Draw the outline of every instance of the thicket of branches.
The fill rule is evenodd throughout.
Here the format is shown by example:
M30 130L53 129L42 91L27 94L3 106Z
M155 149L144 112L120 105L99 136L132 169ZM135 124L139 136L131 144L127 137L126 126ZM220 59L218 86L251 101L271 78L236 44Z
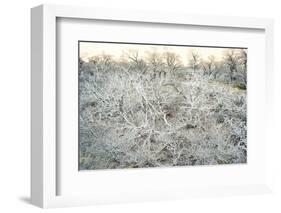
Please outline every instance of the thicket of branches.
M184 66L178 54L168 51L162 54L155 52L148 52L145 57L140 57L137 51L129 51L125 53L121 60L116 61L109 55L100 55L92 57L86 62L80 59L79 63L80 97L80 169L134 168L164 166L202 165L240 163L245 163L247 159L246 97L247 69L247 52L243 50L233 50L226 52L223 60L217 61L215 56L211 56L206 60L202 60L198 53L192 51L189 60L189 66Z

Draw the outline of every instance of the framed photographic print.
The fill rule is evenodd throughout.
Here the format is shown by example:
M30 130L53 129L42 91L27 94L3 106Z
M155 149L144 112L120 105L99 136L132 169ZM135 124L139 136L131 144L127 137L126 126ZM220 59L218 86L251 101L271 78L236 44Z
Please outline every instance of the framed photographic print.
M270 128L272 116L268 112L272 106L271 90L272 92L273 64L272 19L204 16L193 16L185 14L167 14L138 11L124 11L77 7L43 5L32 9L32 131L31 194L32 204L42 207L85 205L102 203L135 202L147 200L159 200L206 196L261 193L270 192L271 169L270 160Z

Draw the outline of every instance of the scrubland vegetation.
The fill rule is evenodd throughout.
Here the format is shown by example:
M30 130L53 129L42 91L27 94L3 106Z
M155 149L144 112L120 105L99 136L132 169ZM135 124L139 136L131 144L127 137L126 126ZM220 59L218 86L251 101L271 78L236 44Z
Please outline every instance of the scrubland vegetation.
M80 170L156 167L247 163L247 103L246 99L247 79L247 52L243 49L226 49L224 56L218 60L215 55L211 55L206 59L202 59L196 49L187 54L189 64L183 64L181 58L177 53L168 51L161 53L154 51L147 52L145 57L140 57L137 50L129 51L119 60L114 59L111 55L102 54L89 57L86 61L80 58L79 65L79 120L79 138Z

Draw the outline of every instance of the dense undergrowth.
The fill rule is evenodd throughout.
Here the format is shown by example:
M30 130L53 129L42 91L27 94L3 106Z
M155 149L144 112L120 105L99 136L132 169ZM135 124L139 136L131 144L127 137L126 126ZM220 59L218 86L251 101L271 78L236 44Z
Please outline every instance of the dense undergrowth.
M201 62L192 67L183 66L178 59L169 64L165 57L154 61L141 59L122 62L116 62L106 55L95 57L86 62L81 60L79 69L80 127L79 146L81 170L124 168L133 168L196 165L204 165L246 163L247 159L246 68L245 64L241 63L237 55L235 63L235 69L228 63L227 58L219 64L210 64Z

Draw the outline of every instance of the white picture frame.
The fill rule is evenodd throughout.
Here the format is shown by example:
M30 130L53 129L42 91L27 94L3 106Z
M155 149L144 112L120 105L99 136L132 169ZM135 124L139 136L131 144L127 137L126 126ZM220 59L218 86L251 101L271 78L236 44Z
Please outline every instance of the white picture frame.
M32 99L31 108L31 199L33 204L43 208L97 204L102 203L131 202L136 202L146 200L159 200L185 198L189 197L242 194L248 194L270 192L271 187L270 134L272 99L271 91L273 90L273 21L269 19L246 18L236 17L223 17L196 15L165 13L141 11L126 11L107 9L66 6L42 5L31 9L31 55L32 59L31 66L31 95ZM57 90L59 82L57 79L57 51L58 47L57 38L57 22L59 18L70 19L112 21L142 23L153 23L154 25L183 26L196 26L216 28L239 29L250 29L263 31L264 35L264 67L263 71L266 76L264 80L265 86L262 90L266 96L264 106L269 113L264 116L263 120L266 125L267 132L263 133L264 141L262 142L266 149L265 155L263 159L266 160L260 172L264 174L264 178L252 184L248 182L230 185L228 184L223 184L215 186L201 187L199 182L195 182L193 188L183 186L182 188L171 185L165 186L161 189L154 189L137 194L133 194L133 190L126 194L123 192L122 196L116 191L112 192L112 196L106 192L104 195L90 195L86 193L77 195L58 195L59 174L61 168L58 164L59 155L57 141L57 106L58 102ZM143 169L129 175L143 175L148 178L149 172L153 173L153 169L149 169L145 174ZM164 168L161 172L169 172L172 168ZM177 167L176 170L181 171ZM103 173L107 171L99 171Z

